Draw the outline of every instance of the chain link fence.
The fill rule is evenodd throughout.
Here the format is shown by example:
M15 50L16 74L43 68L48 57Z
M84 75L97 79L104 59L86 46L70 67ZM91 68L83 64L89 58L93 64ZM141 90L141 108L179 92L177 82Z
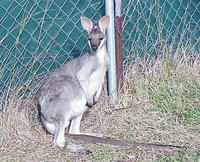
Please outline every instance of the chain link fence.
M105 13L104 5L104 1L98 0L89 0L85 1L77 0L54 0L56 1L48 0L2 0L0 3L0 74L0 92L2 93L6 90L14 89L17 87L21 87L20 92L25 93L31 91L35 93L41 84L37 85L37 83L42 82L45 78L46 74L62 65L65 61L77 57L84 52L87 51L87 41L86 32L83 32L80 21L81 14L94 20L94 24Z
M56 68L60 67L65 61L75 58L88 50L86 32L84 32L81 26L80 19L82 15L92 19L96 25L98 19L105 14L105 5L104 0L15 0L0 0L0 89L1 95L5 92L20 87L19 91L24 94L37 92L46 75ZM151 59L158 55L162 54L163 49L172 46L174 51L183 46L187 48L192 55L200 53L200 4L199 0L184 0L180 1L166 0L122 0L122 19L123 51L123 59L126 60L127 56L133 55L142 58Z
M131 0L122 3L122 18L123 34L123 53L124 59L128 56L135 55L135 58L145 58L146 60L150 60L164 54L170 47L171 49L172 55L182 48L184 48L191 57L199 56L200 52L200 0L180 0L176 1L172 0Z

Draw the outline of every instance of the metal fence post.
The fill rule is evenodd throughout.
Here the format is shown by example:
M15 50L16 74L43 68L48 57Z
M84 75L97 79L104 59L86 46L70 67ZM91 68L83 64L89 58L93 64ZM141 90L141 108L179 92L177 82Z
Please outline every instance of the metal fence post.
M114 103L117 102L118 98L117 91L117 87L116 70L116 66L115 49L115 36L114 19L114 0L107 0L105 1L106 15L110 15L110 23L107 29L107 51L110 57L110 65L108 71L108 89L111 101L112 102Z
M115 40L116 56L116 69L117 81L117 85L118 91L119 93L122 89L123 83L123 59L122 52L123 54L122 47L122 31L121 14L121 0L115 0Z

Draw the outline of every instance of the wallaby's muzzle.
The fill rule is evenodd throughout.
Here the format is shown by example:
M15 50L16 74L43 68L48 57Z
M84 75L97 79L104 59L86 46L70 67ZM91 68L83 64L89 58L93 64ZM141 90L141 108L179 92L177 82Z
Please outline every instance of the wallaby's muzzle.
M95 44L92 44L91 46L92 50L96 52L98 48L99 47Z

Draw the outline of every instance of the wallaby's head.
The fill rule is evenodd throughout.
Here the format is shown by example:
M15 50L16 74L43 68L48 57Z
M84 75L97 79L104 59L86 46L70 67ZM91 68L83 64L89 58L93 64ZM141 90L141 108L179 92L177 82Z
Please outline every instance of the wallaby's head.
M88 34L89 45L91 50L94 52L96 52L104 45L106 41L106 37L105 33L106 29L109 24L110 18L107 14L106 16L104 16L99 20L99 24L98 27L93 25L92 21L89 19L85 17L81 17L81 22L84 29L87 30Z

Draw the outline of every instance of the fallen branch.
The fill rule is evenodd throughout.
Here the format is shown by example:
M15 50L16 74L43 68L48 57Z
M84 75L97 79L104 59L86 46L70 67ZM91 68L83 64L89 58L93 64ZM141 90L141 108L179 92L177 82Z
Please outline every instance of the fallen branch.
M67 134L68 137L74 140L83 141L88 143L97 144L109 145L113 146L124 147L131 147L133 148L138 147L155 148L159 149L164 148L173 148L184 149L188 148L186 146L170 145L161 144L151 143L147 143L129 142L122 140L115 139L108 137L98 137L86 135L83 135Z

